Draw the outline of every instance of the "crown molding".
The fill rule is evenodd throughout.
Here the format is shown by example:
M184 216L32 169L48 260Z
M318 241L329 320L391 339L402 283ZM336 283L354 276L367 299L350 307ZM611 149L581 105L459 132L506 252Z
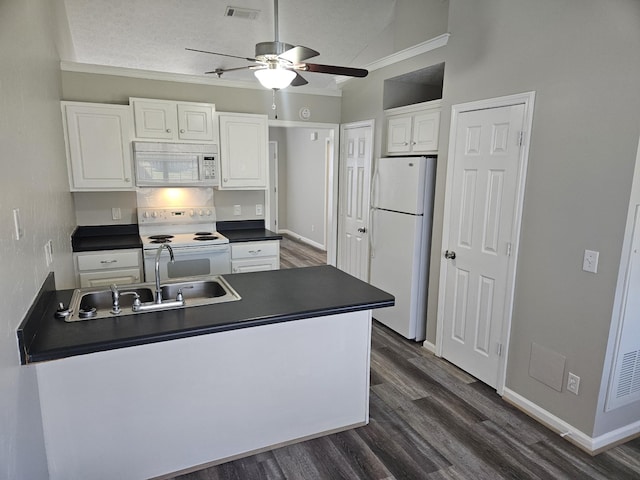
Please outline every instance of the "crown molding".
M162 72L103 65L81 63L65 61L60 61L60 71L69 72L108 75L151 80L167 81L183 83L199 84L223 87L249 89L266 91L266 89L258 84L251 82L220 79L213 77L205 77L198 75ZM338 97L342 96L342 90L323 89L303 86L297 87L293 90L288 88L279 93L294 94L316 95Z
M450 33L445 33L424 42L394 53L369 64L364 67L371 72L400 62L447 45ZM336 83L340 84L348 81L352 78L346 77L341 77L336 79Z

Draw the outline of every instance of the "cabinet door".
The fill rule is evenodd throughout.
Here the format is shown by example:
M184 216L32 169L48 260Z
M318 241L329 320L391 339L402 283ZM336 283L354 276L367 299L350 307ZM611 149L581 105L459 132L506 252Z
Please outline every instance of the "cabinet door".
M114 283L120 285L139 283L141 280L141 270L138 268L132 268L130 269L126 269L97 272L87 272L79 274L81 288L90 287L95 287L108 286Z
M438 140L440 116L440 112L427 112L429 113L417 114L413 117L412 151L415 153L424 153L437 151L438 147Z
M186 104L187 103L177 103L178 127L178 135L181 140L189 140L210 141L214 141L213 120L213 108L210 106Z
M129 106L75 103L66 103L62 104L65 112L65 137L67 144L67 151L70 185L70 190L129 190L135 188L132 178L131 129Z
M149 101L134 100L133 104L135 128L135 136L138 138L171 140L178 137L176 106L175 102Z
M220 189L267 189L268 157L268 127L266 115L237 114L220 114L219 118L220 132L220 162L221 176Z
M411 116L402 116L400 117L390 117L387 122L387 153L405 153L411 151L410 139L411 141Z

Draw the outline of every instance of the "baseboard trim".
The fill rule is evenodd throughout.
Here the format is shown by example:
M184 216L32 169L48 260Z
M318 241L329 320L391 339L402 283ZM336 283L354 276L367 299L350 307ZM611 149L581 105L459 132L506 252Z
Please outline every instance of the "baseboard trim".
M638 421L596 437L591 437L568 423L515 392L505 387L502 398L509 403L513 405L572 443L591 455L596 455L606 450L629 440L640 435L640 421Z
M425 340L422 346L428 351L431 353L433 353L435 356L436 350L436 345L426 340Z
M297 240L323 251L326 251L326 246L302 236L292 231L285 229L279 229L278 232L280 234L284 234L292 237Z

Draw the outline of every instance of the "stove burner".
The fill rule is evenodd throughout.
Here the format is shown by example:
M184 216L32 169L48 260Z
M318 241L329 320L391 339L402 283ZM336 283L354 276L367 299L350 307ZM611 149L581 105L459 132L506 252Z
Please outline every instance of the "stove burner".
M209 236L214 235L210 232L197 232L193 235L198 236Z
M212 235L202 235L194 237L194 240L199 241L217 240L219 237Z
M164 240L174 238L174 236L172 235L164 234L161 234L157 235L152 235L148 237L149 239L154 240Z
M152 240L151 242L148 243L157 244L164 244L171 243L171 240L168 238L161 238L159 239ZM171 235L170 237L172 237Z

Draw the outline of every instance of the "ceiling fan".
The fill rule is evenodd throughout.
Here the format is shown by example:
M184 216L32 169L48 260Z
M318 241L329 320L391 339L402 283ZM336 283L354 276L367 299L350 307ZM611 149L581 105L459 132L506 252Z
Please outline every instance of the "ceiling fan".
M278 0L274 0L274 24L275 40L271 42L262 42L255 45L255 58L232 55L228 54L188 48L185 50L242 59L254 63L254 65L227 69L219 68L204 74L215 74L219 77L226 72L247 69L251 69L260 82L265 88L276 89L282 89L290 86L302 86L309 82L297 72L310 72L349 76L362 78L368 76L368 71L364 69L338 66L307 63L307 59L317 56L319 52L304 46L296 46L279 41L278 28Z

